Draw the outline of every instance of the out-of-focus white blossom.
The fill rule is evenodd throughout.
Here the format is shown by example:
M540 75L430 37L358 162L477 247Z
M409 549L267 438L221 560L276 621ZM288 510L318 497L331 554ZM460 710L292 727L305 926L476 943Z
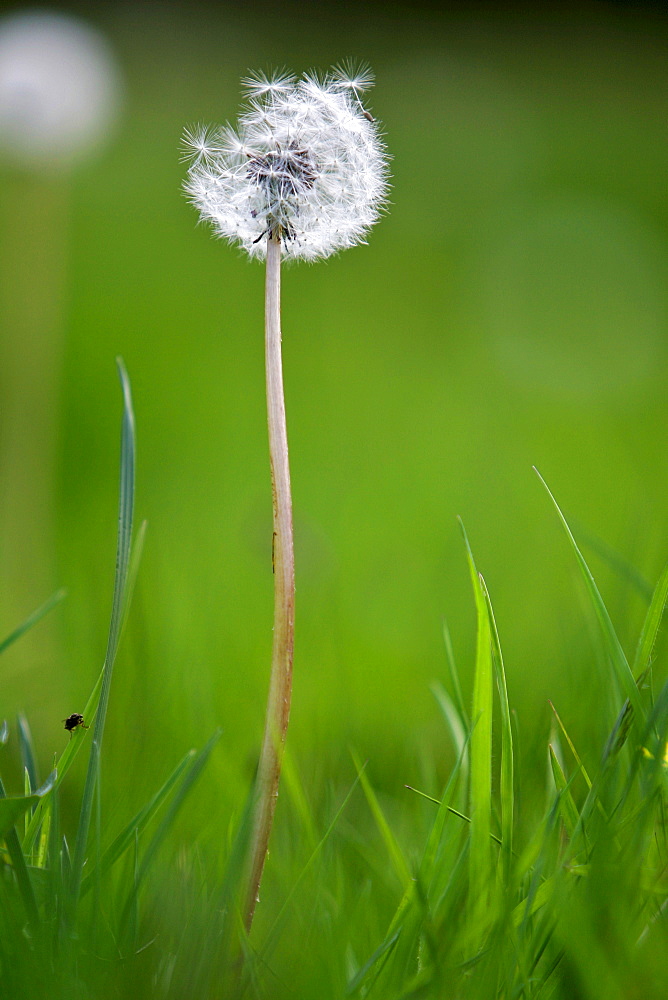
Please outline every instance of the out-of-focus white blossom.
M378 124L362 104L362 95L374 81L368 69L356 70L337 68L322 78L310 73L299 80L283 72L268 77L258 72L241 82L249 98L236 127L190 129L185 134L186 154L191 163L184 189L205 220L211 221L217 234L242 247L252 257L265 258L268 236L279 237L284 258L315 260L363 241L385 204L388 188L388 164Z
M14 160L36 166L75 161L99 145L106 135L117 114L120 90L118 70L108 45L100 33L77 18L60 13L33 11L13 14L0 19L0 151Z

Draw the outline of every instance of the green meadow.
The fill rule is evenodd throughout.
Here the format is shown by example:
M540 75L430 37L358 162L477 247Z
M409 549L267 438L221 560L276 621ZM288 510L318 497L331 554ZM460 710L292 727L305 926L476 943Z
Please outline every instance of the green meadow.
M436 1000L660 1000L668 991L667 652L661 621L668 585L668 263L666 15L658 6L595 4L569 10L390 7L102 4L86 11L116 51L123 82L123 112L103 149L68 172L0 166L0 643L55 594L54 606L1 651L0 773L8 803L0 803L0 998L91 997ZM326 68L348 56L370 63L377 79L369 100L392 158L391 204L367 242L323 263L291 265L283 271L283 357L294 508L297 587L293 701L284 772L260 899L249 939L239 934L235 906L250 794L262 736L272 643L272 530L263 359L263 268L212 236L182 194L181 134L186 124L236 121L242 77L253 67ZM134 560L125 531L117 554L119 476L132 478L135 441ZM114 664L99 759L93 743L104 651ZM135 426L119 384L116 357L127 369ZM91 726L68 735L62 722L74 712ZM130 498L121 491L121 528L129 529ZM58 777L35 797L56 762Z

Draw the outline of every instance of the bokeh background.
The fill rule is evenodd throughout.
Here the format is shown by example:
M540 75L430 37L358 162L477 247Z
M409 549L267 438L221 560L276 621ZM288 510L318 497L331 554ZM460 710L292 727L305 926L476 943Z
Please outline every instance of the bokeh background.
M284 273L283 341L297 546L297 630L290 752L314 797L325 776L345 787L355 775L348 747L367 759L376 787L397 793L407 781L435 793L453 755L430 685L446 676L441 624L447 619L468 697L476 624L457 515L462 517L492 595L524 752L545 746L552 698L576 736L597 728L596 708L606 696L595 629L581 598L571 554L532 466L538 466L571 520L627 648L633 641L651 585L668 555L667 74L668 21L664 5L605 3L557 6L135 3L49 7L81 16L102 33L117 68L118 112L103 143L72 164L24 164L6 154L0 166L2 513L1 632L6 633L57 588L67 587L66 601L1 659L2 715L26 711L45 770L66 739L61 720L84 705L102 663L113 583L121 400L114 359L122 354L133 384L138 436L137 514L149 524L135 600L115 673L103 760L106 813L112 826L141 803L185 751L222 726L223 737L181 828L204 839L241 805L254 769L263 721L271 642L271 514L263 377L263 270L211 236L181 193L180 138L184 125L235 120L247 69L328 67L346 57L370 62L378 79L370 104L383 123L393 174L392 205L365 245L316 266L294 266Z

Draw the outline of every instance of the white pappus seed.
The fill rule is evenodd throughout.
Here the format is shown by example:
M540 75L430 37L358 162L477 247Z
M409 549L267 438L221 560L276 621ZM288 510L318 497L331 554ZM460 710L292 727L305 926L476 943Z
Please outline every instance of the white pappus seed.
M388 159L377 122L363 106L360 95L372 85L373 77L367 67L343 66L321 78L311 73L298 80L283 71L272 76L252 73L242 83L248 97L235 129L228 125L216 129L197 127L184 134L185 158L191 161L184 190L203 218L213 224L216 234L243 248L252 258L265 258L267 239L272 233L280 239L283 258L316 260L363 241L386 203L389 184Z

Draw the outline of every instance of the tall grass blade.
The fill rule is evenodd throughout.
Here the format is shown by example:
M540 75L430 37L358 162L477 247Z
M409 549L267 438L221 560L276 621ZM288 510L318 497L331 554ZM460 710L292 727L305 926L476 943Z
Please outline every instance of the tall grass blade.
M468 719L463 719L454 702L445 688L440 682L436 682L431 685L431 690L449 729L455 751L458 756L464 755L462 759L462 770L465 782L468 777L468 737L470 730Z
M136 867L133 887L126 901L120 923L120 936L125 939L129 928L128 922L131 918L141 884L158 850L174 822L188 794L199 777L214 747L221 735L221 731L217 730L202 749L194 757L190 762L176 794L173 798L170 806L150 841L140 864Z
M95 719L93 738L100 753L103 739L114 662L116 654L128 596L128 570L130 562L132 526L134 505L135 448L134 418L129 380L122 361L117 359L123 394L123 409L121 443L119 509L116 566L111 618L103 671L100 699ZM72 863L72 874L70 888L70 906L74 911L78 901L89 832L96 775L95 762L91 753L87 772Z
M632 672L635 678L639 679L650 666L654 646L661 623L668 598L668 564L666 564L655 587L650 604L642 628L635 655Z
M464 780L464 761L467 755L469 736L460 750L458 759L449 777L441 800L431 799L439 806L425 846L419 870L419 879L428 889L433 880L438 848L442 838L446 823L449 814L453 814L470 822L470 820L453 807L452 803L457 792L457 786L460 780ZM416 789L412 789L419 794L423 794Z
M559 797L559 803L560 813L569 837L572 840L578 826L579 814L570 790L570 784L564 773L553 746L550 742L548 747L550 763L555 784Z
M78 727L67 740L65 749L58 760L56 768L57 776L53 788L53 793L56 792L82 746L87 734L82 728ZM49 805L49 795L41 799L30 821L23 843L24 853L30 853L33 849L35 840L43 817L44 811ZM92 723L95 717L101 689L104 671L102 670L83 711L84 719Z
M316 845L287 894L275 919L270 928L260 953L260 958L265 960L274 943L281 924L287 912L289 906L299 886L330 838L360 781L359 771L355 779L333 817L322 837Z
M67 592L63 589L60 589L49 598L38 608L33 612L12 632L0 643L0 654L20 638L32 627L44 617L48 612L65 598Z
M487 586L481 574L480 582L485 598L490 625L493 660L501 711L501 767L500 782L502 850L502 870L504 886L509 886L513 851L514 811L515 792L514 787L514 744L513 731L504 664L496 622Z
M623 693L633 707L636 716L635 724L642 728L646 715L635 680L604 603L588 566L578 546L565 518L554 497L538 470L534 469L552 502L567 536L584 580L587 591L600 626L606 649L614 670L615 675Z
M381 973L386 960L397 942L401 933L401 928L384 940L350 982L347 988L345 996L351 997L364 985L365 981L374 968L382 959L384 960L380 966L376 971L376 976ZM376 977L368 986L364 994L366 997L373 986Z
M82 747L86 734L83 729L77 728L67 740L66 746L57 763L57 779L53 789L54 793L67 774L76 756ZM138 531L132 549L130 566L127 579L127 596L125 605L124 618L127 613L136 580L145 538L147 523L143 521ZM91 725L96 719L105 671L104 665L82 713L86 721ZM24 852L28 853L33 847L43 812L49 805L49 800L46 796L41 801L31 819L24 841Z
M63 893L62 864L60 848L61 839L60 820L60 805L58 793L56 789L50 797L50 814L49 845L48 849L49 857L47 892L45 910L46 918L52 922L54 931L52 946L56 945L61 925Z
M13 868L16 880L30 926L33 933L37 932L39 924L39 915L33 887L18 836L14 824L27 808L38 801L38 795L15 797L6 797L4 785L0 779L0 838L4 838L6 846Z
M579 771L583 777L589 790L592 786L592 782L584 765L565 727L554 705L550 701L548 702L558 724L576 763Z
M462 522L460 521L474 594L477 617L477 636L472 717L470 780L470 807L471 827L469 857L469 892L471 905L478 912L484 912L490 890L492 863L490 840L491 827L492 777L492 712L493 684L491 630L490 621L483 589L476 568L468 538Z
M369 806L397 877L403 889L411 882L412 876L410 870L399 845L391 830L366 773L358 756L355 752L350 752Z
M2 781L0 779L0 838L6 835L25 812L39 803L41 798L49 793L55 785L56 777L55 770L49 776L43 786L29 795L7 797Z
M462 693L460 680L453 649L449 628L445 619L443 622L443 635L448 671L452 688L454 703L464 728L466 729L470 728L470 724Z
M102 878L133 843L136 835L141 833L170 794L197 752L191 749L180 762L162 786L142 809L137 813L106 850L92 871L86 875L82 882L81 893L83 897L93 885L95 879Z
M571 518L573 528L584 546L593 552L622 580L633 588L636 592L647 604L651 600L653 589L651 585L632 563L602 539L594 535L583 525Z
M17 717L17 724L19 739L19 744L22 763L24 768L27 772L30 780L30 792L35 791L39 785L38 773L30 728L26 717L21 713Z
M291 753L287 747L283 755L282 769L282 778L283 784L296 810L309 851L314 849L318 840L311 812L309 808L301 781Z

